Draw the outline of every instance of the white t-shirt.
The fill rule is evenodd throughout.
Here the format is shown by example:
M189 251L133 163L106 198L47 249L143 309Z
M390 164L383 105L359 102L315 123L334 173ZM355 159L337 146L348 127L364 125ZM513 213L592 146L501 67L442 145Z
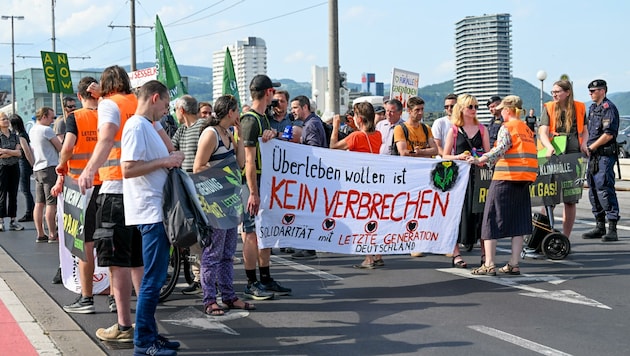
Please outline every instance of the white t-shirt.
M432 132L434 139L440 140L440 146L443 146L445 144L445 140L449 129L451 129L452 125L448 116L444 116L434 121L432 128Z
M33 156L35 161L33 165L33 171L39 171L51 166L57 166L58 164L59 154L54 145L49 141L56 135L51 127L36 123L29 132L29 134L31 141L31 145Z
M162 196L168 173L167 169L160 168L142 176L131 178L123 178L123 194L126 225L150 224L162 222ZM143 116L135 115L126 121L122 135L121 162L134 161L150 161L169 156L168 149L157 132L161 127L158 123L154 124Z
M382 144L379 153L386 155L391 155L390 150L393 138L394 127L399 123L403 123L402 117L397 123L391 124L389 120L385 119L380 121L376 124L376 131L380 131L382 138Z
M98 129L100 129L104 123L111 123L115 125L120 129L120 111L118 106L112 99L102 99L98 105ZM101 194L105 193L112 194L122 194L123 192L122 180L108 180L103 182L99 192Z

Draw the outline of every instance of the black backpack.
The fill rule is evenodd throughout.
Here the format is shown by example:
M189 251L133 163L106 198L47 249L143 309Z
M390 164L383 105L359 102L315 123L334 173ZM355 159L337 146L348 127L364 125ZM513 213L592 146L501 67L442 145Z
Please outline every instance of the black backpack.
M394 138L392 134L392 142L390 146L390 151L391 155L394 155L399 156L400 154L394 141ZM401 126L405 137L405 139L408 143L409 139L409 133L408 129L404 123L399 123L401 124L397 124L397 126ZM425 137L428 141L429 137L428 136L428 131L427 127L428 126L421 122L421 126L424 132Z

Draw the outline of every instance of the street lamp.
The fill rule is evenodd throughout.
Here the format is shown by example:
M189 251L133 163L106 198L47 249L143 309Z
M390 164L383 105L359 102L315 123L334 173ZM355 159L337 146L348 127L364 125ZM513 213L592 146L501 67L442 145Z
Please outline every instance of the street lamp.
M319 91L318 89L314 89L312 93L314 97L315 103L319 109L318 101Z
M0 18L3 20L11 19L11 52L12 60L11 64L12 68L12 113L16 115L16 98L15 77L15 72L14 49L15 44L14 39L14 19L20 20L24 20L24 16L8 16L2 15Z
M539 115L542 116L543 110L543 97L544 89L543 84L544 86L544 81L547 77L547 73L543 70L539 70L537 73L537 79L541 82L540 93L540 111Z

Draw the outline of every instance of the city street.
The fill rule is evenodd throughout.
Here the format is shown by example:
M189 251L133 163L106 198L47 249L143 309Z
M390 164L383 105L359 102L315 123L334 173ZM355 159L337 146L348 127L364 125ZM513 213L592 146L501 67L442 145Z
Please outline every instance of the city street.
M630 287L630 222L621 219L619 226L620 241L612 243L581 239L581 234L594 226L586 189L578 208L577 220L571 237L572 252L565 260L527 259L521 262L522 276L471 276L469 267L479 265L480 248L463 254L469 266L467 270L451 268L451 259L437 254L414 259L407 255L385 256L385 267L373 270L358 270L351 267L362 260L360 256L318 253L318 260L294 261L278 250L272 257L272 276L293 290L293 295L256 303L257 311L231 311L222 316L205 316L202 311L201 296L184 296L180 289L188 285L183 281L167 301L160 304L156 315L161 333L182 342L181 355L431 355L473 354L484 355L627 355L630 310L627 293ZM95 339L96 328L109 326L116 322L116 314L108 312L105 295L95 297L96 315L65 314L60 306L73 302L75 295L60 285L50 284L57 266L57 244L36 244L33 223L27 223L24 231L0 232L0 246L28 275L25 281L18 272L1 266L0 274L65 355L88 354L130 355L132 344L106 345ZM235 287L240 293L246 284L243 265L238 263L235 267ZM501 240L496 263L501 266L508 260L509 240ZM629 191L618 191L622 214L630 210ZM624 181L619 187L630 187L630 182ZM557 207L556 216L561 217L561 207Z

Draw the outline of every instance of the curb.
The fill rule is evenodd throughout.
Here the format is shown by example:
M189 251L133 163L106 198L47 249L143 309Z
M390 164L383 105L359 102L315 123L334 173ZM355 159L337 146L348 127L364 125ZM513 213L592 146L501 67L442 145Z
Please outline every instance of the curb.
M0 273L0 279L4 281L19 303L16 310L13 303L9 309L12 315L23 310L19 319L14 317L18 321L29 340L40 354L51 355L84 355L97 356L106 354L62 308L9 256L4 249L0 246L0 265L2 269Z

